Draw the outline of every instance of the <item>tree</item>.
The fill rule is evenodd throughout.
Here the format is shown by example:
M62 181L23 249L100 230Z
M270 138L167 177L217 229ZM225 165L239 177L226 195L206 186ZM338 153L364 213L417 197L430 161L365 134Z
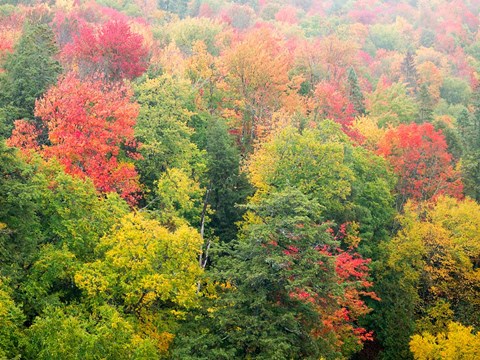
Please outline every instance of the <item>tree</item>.
M379 127L386 127L390 125L395 126L412 122L415 118L418 112L416 104L411 97L407 95L407 90L404 84L398 83L388 86L384 85L379 81L375 90L375 91L368 95L367 112L371 117L377 118Z
M408 51L401 65L401 68L403 79L410 91L414 94L416 94L418 90L418 75L417 71L414 57L412 52Z
M13 120L22 118L33 119L35 102L47 89L51 85L55 83L61 71L61 67L59 63L55 58L58 52L53 33L49 27L45 24L27 24L24 29L22 36L15 47L15 51L7 57L4 67L6 71L6 75L2 80L2 94L0 94L0 106L5 109L5 120L6 129L4 134L8 134L13 124Z
M143 37L131 31L130 27L126 21L121 19L111 20L102 25L98 30L90 25L84 24L80 28L78 35L73 37L73 42L65 46L63 50L63 57L72 62L78 67L79 75L83 78L94 75L101 74L107 81L120 81L123 79L132 79L141 75L147 69L147 50L143 44Z
M189 1L187 0L159 0L158 3L159 7L164 10L178 14L182 18L186 16L187 14L188 7Z
M320 206L295 189L287 188L280 192L272 193L270 197L248 207L251 212L248 220L244 225L240 239L220 262L218 273L219 280L227 285L211 314L201 329L201 337L196 336L198 329L179 339L176 355L183 358L234 357L313 359L338 357L342 353L346 356L360 347L362 342L370 338L370 333L355 325L355 319L366 313L368 309L359 297L359 292L371 285L366 279L367 273L366 261L357 255L338 251L338 244L328 229L330 224L322 221L320 217Z
M191 125L194 113L193 94L190 84L187 80L165 74L154 79L148 79L136 87L136 99L140 106L140 110L137 123L135 127L135 134L138 141L142 144L139 149L142 157L139 162L139 167L142 181L152 193L147 195L147 199L150 195L156 196L157 192L154 182L158 180L167 169L172 168L182 169L193 176L196 181L204 169L204 156L192 140L194 130Z
M181 317L188 308L195 305L197 300L197 285L203 270L197 262L203 240L197 231L185 224L170 231L155 220L149 218L148 214L132 213L122 218L98 243L97 250L99 256L96 261L84 264L75 274L75 284L81 289L86 301L100 305L115 304L123 313L132 314L141 331L153 342L159 352L165 354L173 338L177 317Z
M132 163L127 161L127 157L136 158L133 129L138 112L138 106L130 101L131 91L123 85L114 85L106 88L101 81L93 80L81 80L73 74L68 74L46 93L44 97L36 103L35 115L41 118L42 125L48 132L48 139L50 144L43 146L41 153L47 158L56 157L65 168L68 173L82 177L88 177L92 179L97 189L103 192L117 192L133 204L137 201L139 190L138 176ZM26 143L15 136L9 141L13 144ZM14 132L16 136L20 132Z
M358 78L356 73L353 67L351 67L348 72L349 94L349 99L353 106L358 116L365 115L365 100L362 92L358 82Z
M22 329L22 324L24 320L24 316L21 310L14 301L11 296L12 290L8 288L0 276L0 357L7 359L8 358L14 358L19 356L19 348L23 335L21 331ZM0 222L0 232L5 228Z
M418 109L419 109L417 119L417 123L423 124L424 123L431 123L433 120L433 108L434 106L432 98L426 84L421 84L418 93L418 104L419 102Z
M398 203L400 207L410 198L417 201L427 200L446 194L460 198L462 194L463 186L458 172L452 167L452 157L447 151L447 144L442 133L435 130L432 124L426 123L420 125L416 124L402 125L395 129L389 130L379 145L378 153L386 158L399 178L397 183Z
M315 87L315 118L320 117L317 121L321 119L330 119L342 125L342 130L353 138L358 136L352 128L355 112L356 111L353 105L349 100L346 95L341 92L333 83L321 82Z
M77 305L61 307L49 307L41 316L37 317L27 331L29 341L26 343L25 356L42 360L53 359L90 359L103 358L128 359L132 358L146 360L160 356L154 340L145 335L127 316L112 306L106 305L96 308L91 313Z
M384 303L377 310L378 332L387 353L386 358L398 358L398 354L407 354L409 338L416 330L433 332L445 316L447 321L457 321L467 324L477 324L478 320L475 315L478 311L478 288L473 284L478 284L477 260L480 253L480 240L477 229L480 223L479 206L471 199L459 200L448 197L439 197L436 202L418 205L408 201L403 215L399 217L400 230L391 242L385 245L385 258L382 267L380 286L374 287ZM441 310L441 314L435 314L434 309Z
M480 88L476 88L472 96L473 114L468 113L465 109L457 120L459 132L462 138L463 146L463 155L461 164L462 168L463 178L465 185L465 194L477 200L477 202L480 198Z
M247 150L251 150L254 139L258 137L259 130L263 127L269 129L271 125L269 121L273 112L281 107L283 98L287 95L289 81L288 72L290 60L286 53L282 51L281 44L273 32L267 28L260 28L248 32L243 40L235 44L223 54L221 59L223 66L225 87L228 93L231 103L229 107L240 110L234 112L235 120L234 127L239 130L241 143Z
M353 146L336 124L329 121L322 121L316 130L306 129L301 132L293 128L284 129L269 141L264 143L251 157L249 167L250 180L257 189L254 199L260 199L276 189L280 190L290 186L296 187L303 193L317 200L324 208L324 216L340 225L346 223L358 223L361 240L359 250L364 255L373 256L378 242L387 235L386 229L392 219L394 202L390 193L393 186L392 176L387 170L384 160L360 147Z
M466 359L475 359L480 351L480 335L473 333L473 327L466 327L459 323L451 322L445 331L435 336L429 333L424 333L421 335L414 335L410 343L411 350L416 360L425 360L437 358L446 359L453 359L457 358Z
M212 118L207 125L206 134L205 149L207 153L207 168L206 173L209 191L208 200L212 210L210 226L214 229L214 233L223 241L228 242L236 238L237 232L237 224L242 220L242 216L245 210L237 205L246 203L246 198L252 194L253 190L248 182L246 173L241 170L240 153L235 145L233 137L228 132L228 128L223 120Z

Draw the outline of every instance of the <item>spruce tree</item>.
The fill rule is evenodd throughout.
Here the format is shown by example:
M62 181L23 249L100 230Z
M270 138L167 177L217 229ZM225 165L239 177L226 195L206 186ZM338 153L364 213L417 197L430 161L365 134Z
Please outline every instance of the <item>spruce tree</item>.
M473 93L472 104L474 110L472 116L468 116L464 110L458 120L458 125L463 138L464 150L464 155L462 161L462 167L464 187L465 194L473 198L478 201L480 200L480 87L477 87Z
M423 83L420 87L417 97L418 105L419 110L417 118L417 123L421 123L420 124L433 121L433 100L431 96L427 85Z
M8 136L8 132L12 125L14 120L22 118L29 119L33 119L35 100L40 97L49 86L56 82L57 78L61 71L61 66L54 56L58 53L58 49L55 43L53 31L45 24L27 24L24 29L23 33L14 51L7 59L4 67L6 71L5 75L1 80L0 87L3 89L0 95L0 111L0 116L4 115L4 135Z
M353 104L354 108L358 115L365 115L365 99L358 82L358 78L356 73L353 67L351 67L348 72L349 94L349 98L351 103Z
M411 51L408 51L403 61L401 66L401 70L403 77L404 81L413 94L416 94L418 90L418 75L415 63L414 57Z

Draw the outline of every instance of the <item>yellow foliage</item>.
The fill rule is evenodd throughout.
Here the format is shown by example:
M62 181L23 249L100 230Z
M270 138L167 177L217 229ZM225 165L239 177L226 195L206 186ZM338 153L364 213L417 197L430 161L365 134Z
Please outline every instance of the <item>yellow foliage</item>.
M385 134L388 129L384 128L380 128L378 125L378 120L374 117L366 116L356 117L353 127L356 130L363 136L365 140L363 146L373 151L375 151L380 140L384 138Z
M439 359L446 360L476 360L480 355L480 334L476 334L472 333L473 327L466 327L459 323L453 322L448 325L447 331L434 336L427 332L420 335L414 335L410 343L410 348L416 360L435 360Z
M476 306L480 306L480 293L477 288L480 281L480 271L476 268L480 257L480 205L471 199L459 200L447 197L441 197L433 204L414 205L410 203L406 205L404 214L400 219L403 228L391 242L392 251L389 261L393 268L403 273L403 281L421 281L423 286L427 288L433 300L442 298L452 303L462 301ZM413 264L406 268L405 263Z
M101 239L100 248L105 250L105 256L104 261L98 261L87 265L75 275L75 280L78 287L86 291L89 296L110 296L116 299L122 299L126 306L137 309L146 307L159 300L173 303L179 306L190 306L195 304L196 298L196 284L203 271L199 265L197 260L202 242L200 235L196 230L185 225L180 226L175 232L171 232L154 220L148 219L138 213L125 216L112 232Z

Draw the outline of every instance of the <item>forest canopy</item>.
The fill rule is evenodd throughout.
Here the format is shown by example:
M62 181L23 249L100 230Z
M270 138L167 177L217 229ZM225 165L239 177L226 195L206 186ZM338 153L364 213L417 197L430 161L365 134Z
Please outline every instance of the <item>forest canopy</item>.
M3 0L0 7L0 359L325 359L387 360L478 359L480 353L480 0L393 1L381 0Z

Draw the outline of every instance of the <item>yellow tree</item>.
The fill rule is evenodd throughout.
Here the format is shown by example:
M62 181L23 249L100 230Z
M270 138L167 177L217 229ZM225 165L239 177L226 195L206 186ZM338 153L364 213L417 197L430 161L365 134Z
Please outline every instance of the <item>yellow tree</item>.
M439 197L435 203L416 205L410 202L404 208L404 214L399 219L402 228L394 239L387 246L390 254L386 263L385 276L393 276L398 279L395 289L396 297L408 295L408 305L399 305L399 301L389 304L385 302L382 311L384 318L390 318L396 314L395 320L409 318L410 324L416 321L418 330L437 331L440 324L444 324L450 320L460 321L466 324L478 325L478 320L476 315L480 309L480 273L478 266L480 255L480 205L470 199L460 200L448 197ZM393 340L398 344L407 340L415 330L413 325L409 329L402 329L401 339L397 336ZM393 327L384 334L385 338L393 337L397 332ZM385 301L392 295L381 290L379 296Z
M289 55L284 50L282 42L272 30L264 27L248 32L242 40L235 44L222 55L221 60L224 76L222 87L226 92L230 102L226 107L233 110L227 113L236 120L235 127L245 147L249 150L253 141L256 137L259 126L267 126L273 112L281 108L285 97L293 90L289 88L289 81L288 73L291 62Z
M132 213L127 215L105 236L100 240L97 251L102 255L97 261L86 264L75 274L75 282L92 304L117 304L127 313L134 314L139 329L157 342L158 351L165 352L173 338L172 329L178 316L182 315L184 310L195 305L198 280L202 272L197 259L202 242L201 238L197 231L186 225L179 226L173 232L162 226L159 222L139 213Z
M414 356L415 360L433 360L437 359L452 360L456 359L469 360L473 360L477 359L480 352L480 334L475 334L472 327L467 327L455 322L451 322L445 332L442 332L435 336L427 332L420 335L413 336L410 344L410 348Z

